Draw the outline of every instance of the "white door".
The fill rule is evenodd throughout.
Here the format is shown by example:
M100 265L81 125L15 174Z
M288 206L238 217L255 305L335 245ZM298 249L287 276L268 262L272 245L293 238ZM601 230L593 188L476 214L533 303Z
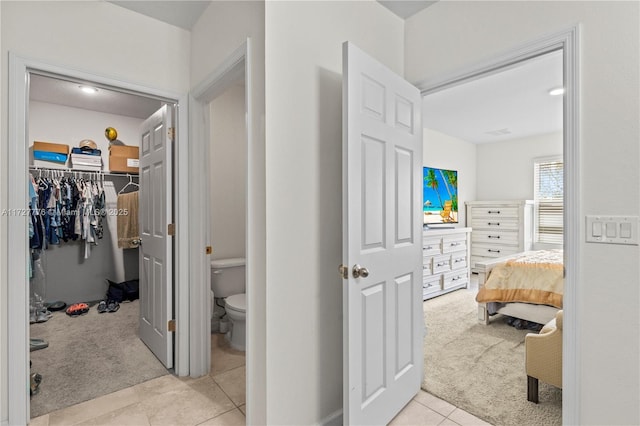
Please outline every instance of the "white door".
M139 164L140 173L139 214L139 228L141 241L140 252L140 306L139 329L141 339L167 368L173 367L173 332L168 331L168 321L173 319L172 238L169 234L169 226L172 222L172 154L173 124L173 108L165 105L144 122L141 128Z
M341 272L343 276L344 360L344 424L386 424L404 407L419 390L423 373L422 248L422 211L421 206L422 152L421 97L419 90L350 43L343 44L343 266Z

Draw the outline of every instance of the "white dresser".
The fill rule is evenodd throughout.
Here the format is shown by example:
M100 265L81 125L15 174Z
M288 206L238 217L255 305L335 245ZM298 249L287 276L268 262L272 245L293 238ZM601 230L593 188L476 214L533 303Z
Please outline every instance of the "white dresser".
M466 202L466 216L467 224L473 228L471 239L471 257L470 264L472 272L476 272L475 263L532 249L533 235L533 200L514 200L512 201L478 201Z
M454 228L452 229L431 229L423 231L423 300L427 299L461 288L465 288L469 285L470 275L469 263L470 255L470 240L471 228Z

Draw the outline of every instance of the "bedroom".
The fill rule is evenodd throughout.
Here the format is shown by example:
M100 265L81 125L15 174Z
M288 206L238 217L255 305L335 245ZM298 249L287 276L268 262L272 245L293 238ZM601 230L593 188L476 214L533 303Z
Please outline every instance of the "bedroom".
M562 129L562 96L550 96L549 90L562 85L562 57L558 51L525 62L508 70L426 96L424 100L424 143L423 166L457 171L459 197L458 222L447 226L471 227L471 283L468 287L426 302L424 307L428 335L424 350L427 357L425 380L422 387L451 403L495 424L517 422L521 419L505 414L512 401L492 405L478 399L478 393L473 391L465 376L475 375L473 369L458 362L482 366L472 359L483 350L474 333L492 334L492 352L502 348L508 352L501 356L511 362L518 391L512 392L519 410L534 416L537 411L548 422L559 422L561 414L561 392L541 387L541 406L527 402L523 355L501 345L508 346L510 337L515 345L525 338L526 330L516 330L505 325L501 315L492 318L490 327L503 327L483 331L476 318L475 298L478 288L476 261L491 259L474 257L474 233L481 234L471 223L468 203L503 201L520 202L536 198L534 187L534 163L539 160L561 166L563 152ZM533 249L562 248L562 233L538 236L532 222L528 238ZM510 378L493 377L483 380L487 389L509 383ZM439 370L446 370L447 380L460 381L449 386L440 386ZM471 320L467 331L454 321L460 321L464 314ZM450 315L454 320L433 317L439 315L446 317L453 308L456 312ZM439 346L455 347L459 352L441 350ZM533 203L522 206L533 214ZM439 329L448 334L455 337L439 336ZM462 375L451 374L451 370L462 370ZM471 346L464 347L464 340ZM500 333L508 335L504 340Z

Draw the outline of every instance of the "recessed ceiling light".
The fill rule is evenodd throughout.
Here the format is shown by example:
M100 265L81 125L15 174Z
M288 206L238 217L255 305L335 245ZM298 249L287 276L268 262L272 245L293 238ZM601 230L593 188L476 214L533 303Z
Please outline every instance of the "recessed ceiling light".
M551 89L547 92L552 96L556 96L564 94L565 90L563 87L559 87Z
M94 94L98 92L98 89L94 87L88 86L79 86L81 90L85 93L90 94Z

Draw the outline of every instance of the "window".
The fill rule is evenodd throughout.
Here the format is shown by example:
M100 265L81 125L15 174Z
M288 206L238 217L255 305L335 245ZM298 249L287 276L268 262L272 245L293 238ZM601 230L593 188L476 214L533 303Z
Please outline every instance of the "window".
M534 196L536 208L535 221L535 240L539 243L563 244L563 165L562 158L545 158L534 160Z

